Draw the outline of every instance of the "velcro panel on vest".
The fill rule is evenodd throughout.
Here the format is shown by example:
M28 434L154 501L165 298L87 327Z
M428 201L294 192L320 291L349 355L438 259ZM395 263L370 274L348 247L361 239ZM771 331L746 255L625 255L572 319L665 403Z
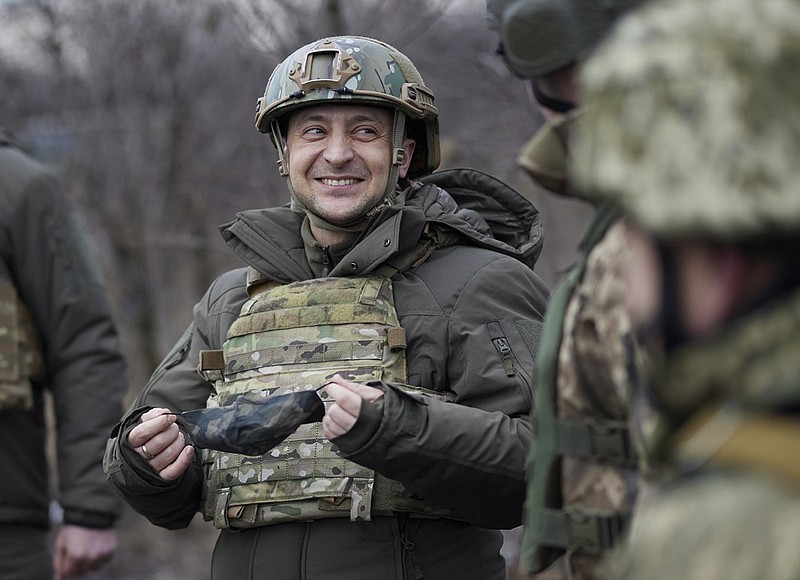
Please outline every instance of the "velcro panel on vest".
M359 383L384 380L405 383L405 348L391 348L389 333L400 328L395 309L391 281L387 278L373 276L354 278L326 278L293 283L272 288L246 302L239 317L231 326L224 347L224 379L216 382L216 392L208 406L227 404L238 395L248 393L271 395L320 388L337 374ZM351 520L367 520L375 510L375 475L373 471L340 457L324 436L321 423L304 424L266 455L253 457L210 450L204 450L204 461L209 472L210 486L206 490L204 514L220 526L246 527L290 521L349 515ZM327 406L333 403L322 391L321 395ZM226 503L223 509L218 505L221 499Z

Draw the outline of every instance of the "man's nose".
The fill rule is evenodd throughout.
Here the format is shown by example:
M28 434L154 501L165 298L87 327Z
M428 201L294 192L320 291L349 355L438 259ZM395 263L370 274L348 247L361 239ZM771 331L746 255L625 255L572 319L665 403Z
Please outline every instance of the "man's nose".
M333 166L340 166L345 164L352 160L354 156L351 139L345 134L336 132L330 135L323 154L324 159Z

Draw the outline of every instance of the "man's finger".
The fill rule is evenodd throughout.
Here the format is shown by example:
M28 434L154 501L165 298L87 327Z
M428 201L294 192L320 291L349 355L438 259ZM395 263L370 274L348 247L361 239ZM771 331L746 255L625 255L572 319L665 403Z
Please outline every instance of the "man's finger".
M328 385L334 384L338 385L355 393L361 398L371 401L373 401L379 398L384 394L382 390L377 388L347 380L336 374L326 386L326 391Z
M160 414L145 420L134 428L130 433L128 437L129 444L134 447L138 447L146 443L161 433L168 430L176 421L175 415L169 414Z
M159 472L160 477L166 480L170 481L178 479L186 470L191 464L194 458L195 450L191 445L185 445L176 460L168 465Z

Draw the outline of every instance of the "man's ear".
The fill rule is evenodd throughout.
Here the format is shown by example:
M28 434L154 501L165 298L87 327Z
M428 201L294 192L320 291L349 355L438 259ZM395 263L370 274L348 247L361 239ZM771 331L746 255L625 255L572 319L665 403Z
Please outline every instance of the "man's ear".
M398 169L398 178L405 178L409 167L411 163L416 144L416 142L412 139L406 138L403 143L403 148L405 153L403 160Z

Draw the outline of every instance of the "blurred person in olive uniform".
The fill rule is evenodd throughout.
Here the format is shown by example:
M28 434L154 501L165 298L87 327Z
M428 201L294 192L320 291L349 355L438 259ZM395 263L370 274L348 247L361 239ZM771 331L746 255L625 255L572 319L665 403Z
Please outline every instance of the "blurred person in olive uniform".
M550 301L537 360L537 390L533 410L535 430L529 465L525 521L520 553L520 571L541 578L597 578L602 555L621 539L630 521L632 510L642 488L631 401L631 391L641 380L641 356L624 303L623 269L628 256L620 210L611 203L596 203L575 188L570 180L571 132L584 110L577 80L584 63L623 15L640 4L642 0L486 0L490 27L499 34L499 53L511 72L524 80L529 94L545 121L519 153L518 164L538 186L554 195L591 203L598 208L579 244L579 257L556 288Z
M13 144L10 135L0 130L0 361L0 461L4 471L0 483L0 577L4 580L46 580L76 576L101 568L111 560L117 545L114 523L122 505L103 473L102 460L107 435L118 417L127 385L126 370L101 277L76 215L64 197L54 176ZM50 485L46 453L45 390L52 394L55 422L55 444L58 490L56 499L63 510L63 521L55 532L55 543L51 549Z

